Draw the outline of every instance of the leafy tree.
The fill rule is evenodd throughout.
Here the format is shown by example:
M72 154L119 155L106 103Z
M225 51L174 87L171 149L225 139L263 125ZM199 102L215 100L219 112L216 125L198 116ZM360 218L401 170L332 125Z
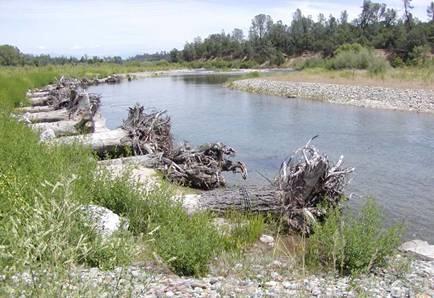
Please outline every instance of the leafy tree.
M413 1L411 0L403 0L404 12L404 16L405 24L410 28L413 21L413 16L411 12L412 9L414 8L411 3Z
M427 14L431 22L434 22L434 2L433 0L427 8Z
M14 66L18 65L23 64L24 60L23 58L24 58L22 54L18 48L10 45L0 45L0 65L7 66Z

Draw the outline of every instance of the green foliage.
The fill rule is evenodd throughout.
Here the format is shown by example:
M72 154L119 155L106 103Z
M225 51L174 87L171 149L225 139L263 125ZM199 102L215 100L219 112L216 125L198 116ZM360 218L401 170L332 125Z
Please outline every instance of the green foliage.
M403 229L401 225L397 225L386 229L383 226L383 218L379 208L373 199L368 199L359 213L355 214L351 213L343 216L339 210L329 210L327 220L323 223L317 224L314 229L314 234L308 239L308 243L306 257L306 262L311 268L332 270L344 274L354 274L362 272L366 272L377 266L383 266L387 256L393 253L399 244Z
M359 44L344 44L336 50L335 55L330 61L328 65L329 69L367 69L370 65L371 60L374 57L371 51L363 47Z
M244 249L256 241L260 236L263 232L265 227L265 220L263 216L259 215L245 215L237 213L228 214L227 218L230 222L230 227L228 232L224 234L223 240L224 244L226 250L231 251L239 251Z
M377 76L384 76L387 70L390 66L390 65L385 59L377 57L373 57L373 58L370 62L368 68L368 72L370 75Z
M222 249L221 237L215 228L209 220L208 214L195 214L190 217L179 207L171 207L163 218L154 224L157 230L155 233L155 248L158 253L178 275L195 275L197 276L205 274L208 270L208 263L213 256Z
M414 47L412 51L409 53L409 57L412 64L415 65L420 66L424 65L433 60L434 59L430 57L431 48L425 45L423 46L418 46Z
M23 64L24 60L22 55L18 48L10 45L0 45L0 66L14 66Z

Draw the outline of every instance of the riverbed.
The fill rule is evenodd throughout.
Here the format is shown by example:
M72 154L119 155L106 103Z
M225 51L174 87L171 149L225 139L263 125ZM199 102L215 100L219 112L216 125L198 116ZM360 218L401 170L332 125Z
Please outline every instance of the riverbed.
M167 110L172 119L172 129L177 142L187 140L196 145L209 142L222 141L238 151L236 158L247 163L250 176L246 182L229 174L229 184L265 184L269 182L261 176L271 178L277 173L281 161L315 135L320 137L313 142L320 150L327 153L331 159L336 160L343 154L346 165L357 168L347 192L353 194L350 204L358 208L365 197L373 195L383 207L389 223L404 221L408 228L407 237L434 241L434 115L382 110L339 105L318 101L253 94L225 88L223 83L234 76L230 75L206 73L144 78L115 85L101 85L92 87L88 90L102 95L102 112L109 128L116 128L127 115L127 108L137 102L146 107Z

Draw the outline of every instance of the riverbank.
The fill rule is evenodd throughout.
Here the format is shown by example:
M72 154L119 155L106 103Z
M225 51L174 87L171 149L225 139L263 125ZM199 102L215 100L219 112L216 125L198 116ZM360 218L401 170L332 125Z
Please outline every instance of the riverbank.
M128 182L129 175L112 180L94 176L97 164L93 154L80 146L65 146L51 147L40 143L39 138L25 126L2 114L0 118L1 145L0 176L0 197L7 208L5 213L9 215L1 218L0 238L5 245L6 252L0 259L7 280L1 279L7 285L5 293L12 295L28 293L49 296L61 293L80 296L103 292L110 294L117 293L136 296L183 296L266 295L297 295L316 296L322 294L355 296L360 292L382 296L388 293L430 293L429 282L432 278L431 263L424 261L409 271L411 278L407 279L400 277L389 280L382 275L381 271L374 276L366 275L354 280L347 277L335 278L329 274L299 275L304 268L298 260L300 256L295 252L288 251L285 259L278 258L270 244L257 241L263 229L263 219L245 217L248 225L238 223L233 237L221 237L213 225L213 216L206 214L188 217L182 209L167 204L172 191L161 189L145 194ZM99 204L128 219L131 229L103 243L92 231L84 230L82 218L77 216L77 207L86 204ZM266 247L268 251L254 250L250 258L244 256L244 251L250 251L252 243ZM180 277L172 273L177 270L181 274L203 275L206 270L210 274L203 278ZM233 247L234 258L229 260L224 257L223 246ZM151 267L147 265L133 266L138 262L142 263L144 259L151 259L158 263ZM47 271L39 271L43 265L49 266ZM277 233L272 227L268 228L273 235ZM11 233L12 229L18 229L19 233ZM148 202L158 202L158 207ZM18 220L20 225L13 225Z
M260 94L280 96L291 98L302 98L325 101L330 103L354 105L354 106L385 109L422 112L434 113L434 91L425 89L409 89L359 85L313 82L304 82L269 78L263 79L259 78L234 81L228 85L231 88Z
M78 267L69 270L62 285L50 284L55 278L52 273L28 272L14 275L8 286L8 293L14 296L23 292L15 289L32 289L47 294L61 293L71 295L102 296L106 295L140 297L391 297L395 298L408 297L432 297L434 293L433 283L434 273L434 261L415 259L399 255L389 259L385 268L352 277L338 277L331 273L315 274L305 273L290 257L277 255L272 247L264 249L260 244L241 257L226 259L227 264L215 262L211 265L211 274L201 278L176 276L163 264L157 261L117 268L106 271L95 268Z

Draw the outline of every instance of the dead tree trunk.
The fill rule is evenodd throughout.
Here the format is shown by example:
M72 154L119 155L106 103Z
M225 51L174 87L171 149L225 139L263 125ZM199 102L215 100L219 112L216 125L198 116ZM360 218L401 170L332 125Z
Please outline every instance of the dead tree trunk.
M67 110L65 109L61 109L63 110L57 110L46 112L33 113L29 113L24 115L31 123L52 122L60 121L69 119L69 114Z
M323 218L328 208L336 208L344 197L344 188L348 181L349 175L355 169L342 167L343 157L335 164L331 163L325 154L321 154L309 141L305 146L299 149L287 160L283 161L279 174L275 179L273 184L266 188L241 188L237 190L216 190L209 192L205 192L196 198L198 202L189 202L190 209L207 210L220 213L232 210L250 212L268 213L280 217L289 229L309 234L312 228L313 223Z
M89 146L98 153L103 154L108 153L112 153L124 149L125 145L124 145L119 141L127 136L127 132L122 129L117 129L113 130L110 130L106 132L93 133L84 135L72 136L58 138L50 141L53 144L70 144L79 143L84 145Z
M29 107L25 107L19 108L17 110L18 112L27 113L35 113L46 112L50 112L55 110L54 107L48 106L33 106Z
M41 123L39 123L31 124L30 126L32 129L41 133L47 130L52 130L54 133L56 137L75 135L79 134L80 133L76 126L79 122L72 120L66 120L62 121Z

